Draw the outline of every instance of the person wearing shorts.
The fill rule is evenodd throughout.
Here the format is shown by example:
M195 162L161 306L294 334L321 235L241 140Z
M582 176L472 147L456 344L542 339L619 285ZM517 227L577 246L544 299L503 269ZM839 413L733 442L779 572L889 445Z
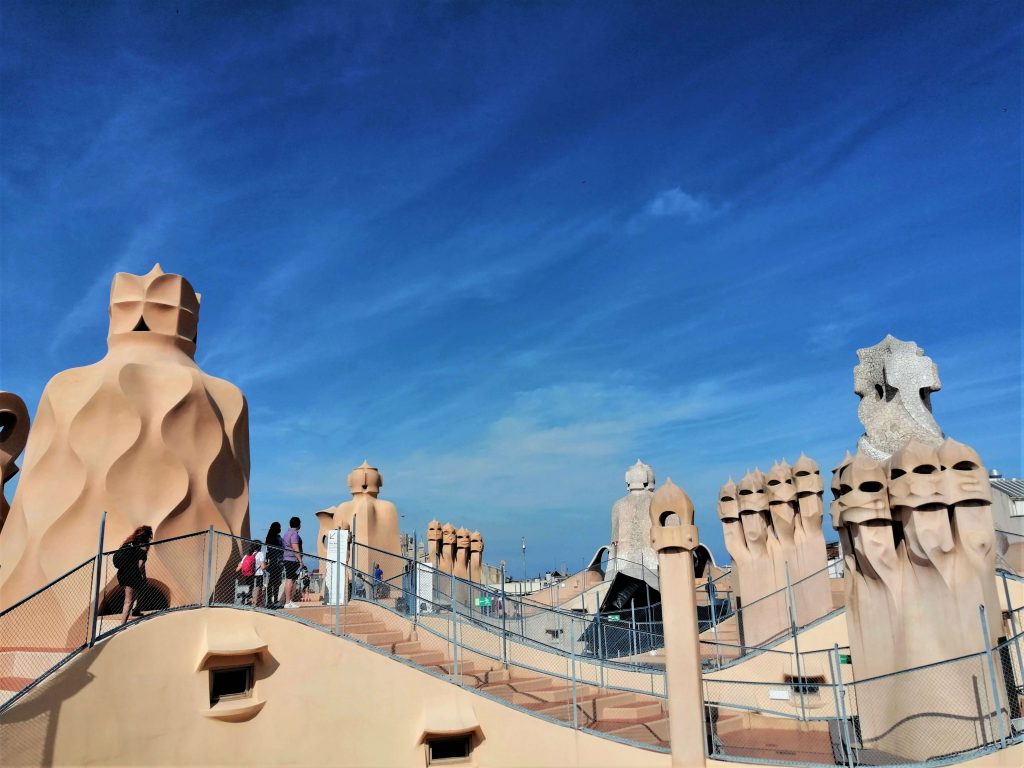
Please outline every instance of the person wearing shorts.
M292 517L289 522L290 528L282 537L284 550L283 559L285 574L285 589L284 594L285 608L292 608L296 606L293 601L294 597L295 582L297 578L302 556L302 541L299 531L302 523L298 517Z

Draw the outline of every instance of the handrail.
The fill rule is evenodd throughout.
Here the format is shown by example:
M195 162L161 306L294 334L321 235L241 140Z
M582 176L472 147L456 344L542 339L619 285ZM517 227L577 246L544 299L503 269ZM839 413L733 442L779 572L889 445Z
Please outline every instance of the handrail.
M453 668L442 674L404 658L405 663L460 684L459 662L463 650L479 657L503 662L511 666L532 670L574 685L594 685L605 689L628 690L663 697L658 691L630 687L650 679L652 687L664 674L659 669L591 657L582 657L571 651L552 646L515 630L513 621L511 631L501 629L488 622L480 612L466 611L455 595L441 595L448 604L436 600L438 593L420 595L417 583L407 582L403 577L411 574L401 574L388 579L390 589L388 593L367 589L362 596L352 594L351 602L364 602L407 620L413 618L404 606L413 606L413 613L418 614L420 601L425 601L435 609L429 616L437 621L421 621L419 625L430 635L452 645ZM904 670L848 682L837 676L839 647L800 654L805 657L826 652L832 658L828 680L814 685L832 693L835 707L806 712L801 701L799 713L795 703L770 708L751 699L745 690L757 691L768 687L786 689L804 695L803 688L810 684L798 678L794 680L727 680L709 673L704 676L704 699L708 707L772 712L785 718L847 723L846 706L850 706L850 716L857 716L860 705L856 690L872 691L872 683L904 676L909 687L919 683L914 676L922 671L991 657L992 649L922 665ZM331 574L335 585L350 585L360 581L368 587L374 583L373 576L351 565L304 553L303 560L310 559L342 571ZM248 605L245 610L255 610L280 616L346 637L367 647L372 645L346 632L344 623L336 612L333 624L318 624L308 616ZM64 665L86 646L80 645L44 671L0 707L0 713L5 712L41 681ZM230 573L239 542L253 541L228 534L218 533L205 541L228 541L230 546L220 551L221 580ZM995 744L992 740L974 743L972 735L966 735L962 751L965 755L981 748L993 749L1024 741L1024 734L1016 734ZM7 617L12 609L53 587L90 564L87 560L2 612L0 617ZM990 719L1008 717L1008 710L992 694L994 703L984 702L981 716ZM207 607L205 601L187 601L172 607L168 606L146 616L144 620L175 611ZM443 578L436 586L465 586L471 590L491 592L469 581L442 573ZM569 618L569 635L575 647L577 628L594 624L586 617L572 614ZM1019 661L1019 646L1024 637L1024 633L1019 631L997 645L995 651L1016 647ZM500 633L507 639L512 639L513 652L506 651L504 643L499 646L486 638ZM174 557L174 552L184 552L184 556L193 559L198 556L194 547L169 550L163 557ZM1021 673L1019 663L1003 670L1014 676L1013 686L1024 687L1017 678ZM131 626L134 622L108 631L100 636L101 641ZM162 545L194 536L207 536L204 532L159 541ZM612 671L634 673L608 681L605 673ZM237 607L232 603L223 603L215 594L211 607ZM769 648L759 648L758 652L794 655L788 651L774 651ZM551 656L574 659L571 665L552 660ZM532 662L529 656L532 649L545 655ZM919 727L939 728L942 724L937 720ZM402 660L400 655L380 649L375 650ZM222 581L220 597L228 595L223 589L231 585ZM843 690L850 690L849 701L844 700ZM79 592L63 592L72 599ZM468 631L471 626L480 630L485 634ZM711 757L732 757L722 752ZM82 609L93 598L83 599ZM574 715L573 727L580 727ZM329 586L324 580L317 588ZM722 647L738 647L723 642ZM732 695L729 686L736 686ZM964 733L973 734L973 728ZM235 599L234 588L230 596Z
M63 574L50 581L8 607L0 611L0 618L39 594L47 590L73 573L88 564L95 561L95 555L91 557L75 566Z

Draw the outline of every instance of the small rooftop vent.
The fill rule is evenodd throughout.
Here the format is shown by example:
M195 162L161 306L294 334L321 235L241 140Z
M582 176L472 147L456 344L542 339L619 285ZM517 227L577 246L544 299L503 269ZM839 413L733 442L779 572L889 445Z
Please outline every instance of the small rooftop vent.
M991 469L989 475L990 479L1000 479L1003 477L1001 473L998 469Z

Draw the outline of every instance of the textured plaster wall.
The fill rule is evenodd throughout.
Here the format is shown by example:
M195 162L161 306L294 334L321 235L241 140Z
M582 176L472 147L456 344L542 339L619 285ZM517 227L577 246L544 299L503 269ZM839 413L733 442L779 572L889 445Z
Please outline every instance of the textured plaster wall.
M205 609L171 614L140 623L83 654L0 719L0 752L5 766L95 764L118 765L250 765L425 766L426 759L420 739L425 723L461 722L476 718L482 735L467 766L669 766L669 756L622 745L520 713L352 643L281 618L229 609ZM209 718L208 673L197 671L210 647L246 649L255 635L268 645L266 655L256 665L255 697L266 702L256 714L237 723Z

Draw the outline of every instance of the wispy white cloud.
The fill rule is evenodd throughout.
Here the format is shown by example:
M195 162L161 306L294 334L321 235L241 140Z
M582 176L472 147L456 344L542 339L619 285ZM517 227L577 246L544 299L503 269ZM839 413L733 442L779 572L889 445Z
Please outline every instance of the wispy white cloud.
M715 218L728 209L727 204L714 204L704 195L687 192L678 185L661 191L646 203L641 210L632 216L627 223L627 231L631 233L639 232L654 221L674 220L690 223L702 222Z
M64 345L74 340L84 333L94 333L101 328L105 329L105 308L109 302L108 298L112 279L117 272L132 271L144 274L159 260L160 247L174 218L170 208L155 214L151 220L135 228L121 252L113 259L109 261L105 269L97 270L97 276L74 304L62 315L52 336L48 350L51 357L56 357Z
M684 191L678 186L660 192L655 198L648 203L644 210L645 215L654 218L680 217L691 220L705 218L715 211L707 200Z

